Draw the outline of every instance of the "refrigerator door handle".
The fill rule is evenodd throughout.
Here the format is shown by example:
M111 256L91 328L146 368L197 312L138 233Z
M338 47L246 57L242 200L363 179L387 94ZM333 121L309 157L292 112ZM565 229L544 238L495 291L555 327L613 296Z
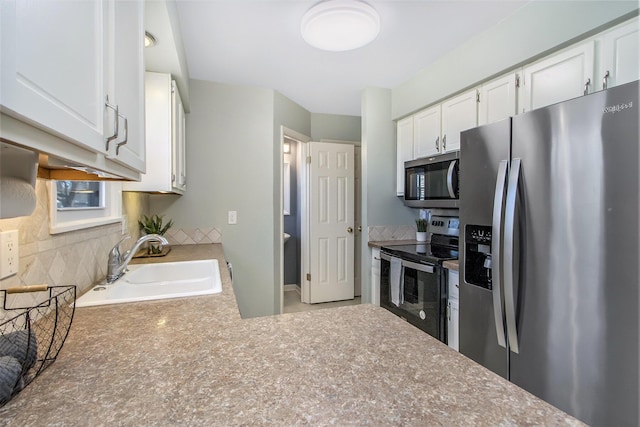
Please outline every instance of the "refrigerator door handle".
M516 307L515 296L516 269L514 269L515 235L515 219L517 196L519 184L521 165L521 159L517 158L512 160L510 169L505 212L504 261L504 293L507 330L510 350L514 353L519 354L519 347L515 308Z
M504 323L502 289L502 256L501 252L502 228L507 172L508 160L502 160L499 165L495 190L493 211L491 252L492 264L492 289L494 316L498 344L502 347L506 348L506 344Z
M451 161L448 168L447 177L447 187L450 198L454 199L456 196L453 185L453 175L455 168L456 164L459 160L454 160L452 161Z

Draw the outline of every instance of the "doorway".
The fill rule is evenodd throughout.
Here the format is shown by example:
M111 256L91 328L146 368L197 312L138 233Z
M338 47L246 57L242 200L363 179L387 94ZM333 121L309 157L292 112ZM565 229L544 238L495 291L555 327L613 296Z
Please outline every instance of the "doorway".
M353 276L352 294L334 299L347 299L343 301L311 304L310 289L312 282L308 280L310 271L310 241L313 229L309 223L310 214L309 167L308 160L312 144L309 137L283 127L282 132L283 159L282 178L282 228L284 235L282 246L282 260L281 313L308 310L334 306L359 304L361 284L360 275L360 241L361 237L360 222L360 144L357 142L321 140L323 146L338 144L337 149L341 147L353 150L351 160L354 165L352 172L354 176L349 183L353 205L352 209L354 217L350 225L352 241L349 247L350 257L348 268ZM323 301L333 301L330 296Z

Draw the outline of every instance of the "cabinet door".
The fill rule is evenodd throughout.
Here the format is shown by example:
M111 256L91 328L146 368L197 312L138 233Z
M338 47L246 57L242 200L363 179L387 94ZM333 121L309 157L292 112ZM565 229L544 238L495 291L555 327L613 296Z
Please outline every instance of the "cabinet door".
M594 42L590 41L568 49L524 68L524 80L523 84L524 100L523 112L549 105L584 95L593 91L594 73Z
M104 153L103 125L105 106L105 92L104 69L106 42L103 30L107 4L101 0L89 1L3 1L1 20L1 48L2 54L0 103L4 112L92 151Z
M175 81L172 81L172 172L172 186L179 192L184 192L186 189L186 119L183 104L178 90Z
M413 148L414 126L413 116L400 120L397 124L397 147L396 184L397 196L404 196L404 162L413 159Z
M380 257L380 249L376 248L372 248L371 269L372 284L371 289L371 303L374 305L380 306L380 276L381 272Z
M480 90L479 109L479 117L478 124L483 125L493 123L507 118L517 114L517 81L518 77L517 73L511 73L482 85Z
M639 19L635 17L632 21L622 25L603 35L602 39L602 57L599 75L599 79L597 83L599 89L623 84L640 79L640 46Z
M448 334L448 346L452 348L457 351L459 351L459 300L448 300L448 316L447 320Z
M450 99L442 104L442 139L441 152L445 152L459 150L460 146L460 132L477 126L478 97L476 88L467 92Z
M109 144L108 158L140 172L145 172L145 132L144 99L144 57L143 53L144 45L144 3L140 1L114 1L109 4L110 8L109 31L111 44L109 67L110 73L109 86L110 102L118 106L119 116L119 137ZM114 116L110 114L110 120L115 120Z
M413 159L431 156L439 153L441 145L440 135L441 125L441 107L440 105L424 110L414 115L414 134Z

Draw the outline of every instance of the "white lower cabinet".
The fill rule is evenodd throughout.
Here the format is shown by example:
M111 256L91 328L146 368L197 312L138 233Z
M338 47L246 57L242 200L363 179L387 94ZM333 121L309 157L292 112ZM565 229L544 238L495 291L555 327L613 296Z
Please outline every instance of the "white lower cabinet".
M458 271L448 270L448 287L449 291L447 309L447 340L448 346L459 352L459 281L459 275Z
M380 253L380 249L376 248L372 248L371 269L371 276L372 284L371 288L372 292L371 298L371 302L373 305L380 306L380 276L381 272Z

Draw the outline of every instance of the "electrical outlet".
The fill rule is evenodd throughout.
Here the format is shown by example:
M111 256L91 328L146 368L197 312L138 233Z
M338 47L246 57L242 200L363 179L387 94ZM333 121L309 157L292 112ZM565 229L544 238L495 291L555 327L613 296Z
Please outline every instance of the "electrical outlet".
M0 280L18 273L19 263L18 229L9 231L0 232Z
M237 211L228 211L228 224L234 225L232 224L237 224Z

